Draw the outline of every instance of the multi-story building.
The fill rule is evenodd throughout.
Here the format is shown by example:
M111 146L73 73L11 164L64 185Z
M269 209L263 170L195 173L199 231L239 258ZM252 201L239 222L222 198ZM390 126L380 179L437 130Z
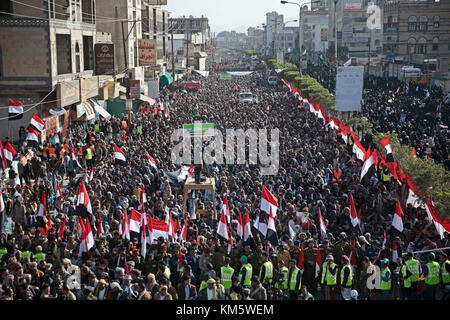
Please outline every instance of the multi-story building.
M303 45L309 53L325 52L328 47L328 10L321 10L325 7L321 6L319 10L309 11L302 11L303 35ZM313 54L316 56L318 54Z
M248 48L260 52L262 51L264 44L264 31L265 30L252 27L249 27L247 31Z
M284 28L284 16L279 14L276 11L272 12L266 13L266 24L265 28L266 34L265 38L266 42L265 41L266 54L273 56L275 56L276 52L276 48L279 48L279 45L277 37L278 33Z
M201 51L204 51L211 46L211 31L208 18L203 16L197 17L190 16L188 17L170 18L169 21L170 28L173 28L173 34L186 34L186 39L191 40L192 35L196 35L197 37L201 37Z
M97 19L96 10L96 0L63 0L45 1L31 0L24 2L2 0L0 20L0 106L0 118L5 124L0 129L0 136L9 135L11 139L17 141L20 126L27 127L34 112L46 122L45 128L40 137L42 141L59 132L64 139L71 118L75 121L93 120L100 106L91 99L97 98L106 82L115 80L120 70L114 68L114 61L104 55L103 63L108 67L96 70L96 43L111 44L111 35L106 33L97 33L96 28ZM7 122L9 99L22 101L24 108L24 117L20 120ZM101 101L106 98L102 93Z
M429 79L440 80L445 83L447 88L450 86L450 80L449 76L450 66L450 1L425 0L421 1L403 0L385 0L383 15L383 65L385 75L403 78L402 69L406 65L420 68L423 75Z

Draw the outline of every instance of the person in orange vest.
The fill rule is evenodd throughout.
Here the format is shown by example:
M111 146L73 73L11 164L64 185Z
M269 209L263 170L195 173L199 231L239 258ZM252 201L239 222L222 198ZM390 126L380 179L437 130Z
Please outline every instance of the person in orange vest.
M122 120L121 123L121 128L119 129L123 130L126 130L127 128L127 121L126 120Z
M333 170L334 178L333 176L332 182L342 182L341 175L342 177L342 171L339 167L338 170Z

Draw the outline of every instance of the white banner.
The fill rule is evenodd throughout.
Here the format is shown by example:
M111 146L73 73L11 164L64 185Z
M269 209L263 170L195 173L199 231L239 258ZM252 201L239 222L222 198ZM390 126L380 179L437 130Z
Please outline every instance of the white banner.
M209 71L207 71L193 70L198 73L204 77L207 78L209 75Z
M244 71L242 72L227 72L227 73L232 75L235 76L245 76L249 75L253 73L253 71Z
M285 70L285 68L280 68L282 69L275 69L275 71L277 74Z
M336 111L361 111L361 105L363 86L363 80L364 66L349 66L347 67L338 67L336 79Z

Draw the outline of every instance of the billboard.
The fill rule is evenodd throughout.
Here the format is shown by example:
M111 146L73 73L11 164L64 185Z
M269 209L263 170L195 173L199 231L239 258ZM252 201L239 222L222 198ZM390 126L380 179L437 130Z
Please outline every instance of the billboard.
M141 66L146 65L156 65L157 54L156 51L156 40L154 39L139 39L138 41L139 63Z
M343 112L348 111L361 111L361 105L363 86L363 80L364 66L349 66L347 67L338 67L336 79L336 103L335 110Z
M135 98L139 99L140 97L140 89L141 91L140 84L140 80L129 80L130 82L130 96L131 98Z
M95 61L95 75L105 75L109 74L110 75L114 74L114 44L101 43L97 43L94 47Z

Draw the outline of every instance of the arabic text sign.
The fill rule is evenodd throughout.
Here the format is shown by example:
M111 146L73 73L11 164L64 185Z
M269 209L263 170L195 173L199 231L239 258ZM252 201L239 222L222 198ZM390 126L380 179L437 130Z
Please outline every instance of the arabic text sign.
M207 137L214 136L214 124L212 123L196 123L192 124L183 124L183 136L186 137Z
M154 39L139 39L138 43L139 53L139 64L142 65L156 65L156 40Z

